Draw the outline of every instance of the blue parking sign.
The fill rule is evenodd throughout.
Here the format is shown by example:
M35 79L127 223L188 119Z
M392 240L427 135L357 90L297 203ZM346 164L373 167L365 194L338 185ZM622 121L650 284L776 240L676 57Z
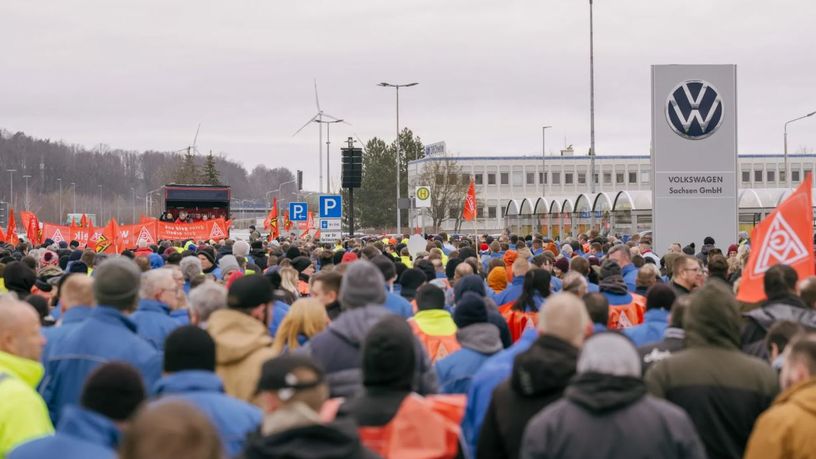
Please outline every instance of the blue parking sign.
M319 198L319 218L342 218L342 199L341 195L321 195Z
M306 202L289 202L289 219L292 221L307 221L307 214L308 206Z

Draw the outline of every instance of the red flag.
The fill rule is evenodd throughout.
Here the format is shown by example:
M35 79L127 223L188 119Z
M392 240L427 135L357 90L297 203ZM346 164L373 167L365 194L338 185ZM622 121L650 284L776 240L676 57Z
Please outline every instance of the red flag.
M472 178L469 187L466 198L464 204L463 219L466 221L471 221L475 219L477 215L477 205L475 189L475 184Z
M81 217L79 226L82 228L88 228L89 226L89 220L87 217L85 213L83 213Z
M6 233L7 243L16 246L19 242L19 238L16 231L16 222L14 216L14 212L13 208L9 208L9 213L7 229Z
M22 211L20 212L23 225L26 231L27 237L33 246L37 246L41 244L41 235L39 221L34 213L27 211Z
M273 203L272 208L270 212L264 222L264 228L269 231L268 240L279 238L278 211L277 198L273 198Z
M309 233L314 227L314 216L312 211L307 211L307 219L305 222L301 222L301 226L300 227L303 231L299 238L304 238L308 237Z
M0 228L0 243L5 243L6 241L5 235L2 228Z
M811 187L812 177L809 173L800 186L771 213L754 228L751 235L751 250L748 262L744 269L737 297L740 301L752 303L761 301L766 298L763 285L765 272L771 267L778 264L787 264L797 271L800 279L814 275L812 193Z
M120 238L118 226L116 220L111 218L108 223L101 231L96 241L96 245L95 249L96 253L103 253L114 254L118 253L118 243Z
M283 227L286 232L290 232L291 231L292 223L290 219L289 220L289 215L288 210L284 210L283 221Z

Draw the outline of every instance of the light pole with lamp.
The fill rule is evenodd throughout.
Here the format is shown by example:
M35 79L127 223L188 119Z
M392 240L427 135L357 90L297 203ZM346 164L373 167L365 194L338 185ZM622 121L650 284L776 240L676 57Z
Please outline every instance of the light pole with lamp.
M10 190L9 203L9 207L12 208L14 207L13 183L13 174L18 170L14 169L9 169L5 170L9 173L10 179Z
M62 198L63 198L62 182L62 178L58 178L57 180L59 184L59 214L58 221L62 222L61 221L63 213L63 202Z
M25 209L28 210L30 209L30 203L28 185L28 180L33 176L29 175L24 175L23 177L25 181Z
M396 194L397 228L396 234L401 232L401 211L399 207L400 195L400 146L399 103L399 89L402 87L411 87L420 84L416 82L405 84L393 84L385 82L381 82L378 86L385 87L393 87L396 91L396 173Z
M546 193L546 182L547 184L546 176L547 174L545 166L546 150L546 129L553 127L548 125L546 126L542 126L542 164L541 187L541 197L544 197Z
M816 111L807 114L803 116L787 121L784 125L784 164L786 175L786 186L789 190L791 187L791 178L792 172L789 167L788 146L787 138L788 140L787 128L789 124L799 120L813 116L816 112Z
M76 183L75 182L71 182L72 189L73 193L73 208L72 213L75 214L76 214L76 191L75 187Z
M102 184L98 185L99 193L99 207L98 211L97 222L101 222L96 224L98 225L105 220L102 219L102 205L103 207L102 200Z
M596 191L595 180L595 158L596 154L595 147L595 120L594 97L594 40L593 17L593 0L589 0L590 12L590 119L590 191L593 195Z

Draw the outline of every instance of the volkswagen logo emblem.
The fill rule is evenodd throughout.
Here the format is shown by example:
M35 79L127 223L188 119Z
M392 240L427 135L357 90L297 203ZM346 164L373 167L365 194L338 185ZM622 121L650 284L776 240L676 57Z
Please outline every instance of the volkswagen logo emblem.
M670 92L666 104L666 114L667 122L674 132L683 137L692 140L700 140L712 135L721 125L723 118L723 112L722 99L714 86L703 80L686 80L678 85Z

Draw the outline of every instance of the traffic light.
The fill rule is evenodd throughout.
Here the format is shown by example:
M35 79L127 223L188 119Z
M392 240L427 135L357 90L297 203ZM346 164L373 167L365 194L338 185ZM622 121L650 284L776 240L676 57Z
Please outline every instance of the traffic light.
M301 191L302 190L303 180L303 171L301 170L297 170L297 187L298 191Z
M342 188L361 188L362 172L362 148L342 148Z

